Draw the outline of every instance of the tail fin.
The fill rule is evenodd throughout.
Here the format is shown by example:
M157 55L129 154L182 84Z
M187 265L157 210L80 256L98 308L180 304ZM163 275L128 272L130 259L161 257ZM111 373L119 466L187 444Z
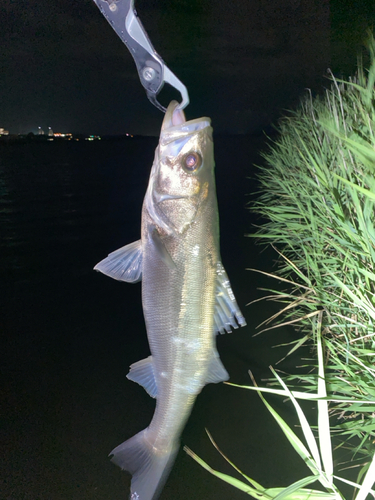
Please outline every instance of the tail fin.
M155 448L145 439L147 428L128 440L116 447L110 454L112 462L131 473L132 475L130 500L156 500L160 493L168 477L171 468L174 462L179 447L178 444L168 451L157 454Z

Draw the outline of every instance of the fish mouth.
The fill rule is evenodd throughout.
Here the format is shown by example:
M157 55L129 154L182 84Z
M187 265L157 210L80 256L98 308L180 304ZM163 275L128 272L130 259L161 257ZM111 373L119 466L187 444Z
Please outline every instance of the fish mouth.
M185 114L183 110L178 108L179 103L173 100L169 105L166 111L164 119L162 125L161 130L162 132L166 130L183 124L186 123L186 119Z
M179 104L177 101L171 101L166 111L164 119L162 124L160 136L160 142L164 145L176 140L179 139L187 138L206 128L211 126L211 120L207 117L203 117L187 121L183 109L178 108Z

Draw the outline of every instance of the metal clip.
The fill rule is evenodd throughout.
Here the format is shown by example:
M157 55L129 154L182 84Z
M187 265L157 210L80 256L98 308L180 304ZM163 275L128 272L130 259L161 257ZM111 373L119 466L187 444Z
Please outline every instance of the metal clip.
M157 99L158 95L166 82L179 91L182 97L182 101L177 108L184 109L189 103L189 98L187 90L185 86L164 63L153 47L149 38L134 8L134 0L94 0L99 9L120 38L126 45L134 59L141 82L146 91L148 99L159 109L165 112L166 108L161 105Z

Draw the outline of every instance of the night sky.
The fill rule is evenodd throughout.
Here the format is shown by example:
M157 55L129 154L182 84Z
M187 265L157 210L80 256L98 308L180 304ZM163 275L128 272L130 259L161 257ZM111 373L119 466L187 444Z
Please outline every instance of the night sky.
M135 0L137 12L155 48L169 67L187 86L191 103L186 110L188 120L204 115L211 117L215 131L222 133L254 133L274 122L284 108L293 108L307 87L317 92L326 82L325 76L328 66L338 75L351 73L368 26L375 25L375 2L371 0L236 0ZM128 50L109 25L92 0L2 0L0 4L0 125L13 133L25 133L50 126L56 132L158 135L163 115L149 103ZM170 94L161 95L161 99L166 105Z

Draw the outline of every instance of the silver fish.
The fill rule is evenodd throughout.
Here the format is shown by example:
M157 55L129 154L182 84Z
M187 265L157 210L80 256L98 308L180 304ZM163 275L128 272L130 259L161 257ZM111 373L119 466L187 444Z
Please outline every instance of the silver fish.
M186 121L183 111L178 109L176 101L172 101L166 112L143 206L141 239L116 250L94 268L118 280L130 282L142 281L142 300L151 356L131 365L127 377L143 386L149 394L156 399L156 408L150 425L144 430L118 446L111 453L113 462L132 474L131 500L155 500L165 483L179 447L179 437L191 412L195 400L205 384L224 381L229 378L216 349L215 335L246 324L237 304L220 257L218 212L215 186L212 130L209 117Z

